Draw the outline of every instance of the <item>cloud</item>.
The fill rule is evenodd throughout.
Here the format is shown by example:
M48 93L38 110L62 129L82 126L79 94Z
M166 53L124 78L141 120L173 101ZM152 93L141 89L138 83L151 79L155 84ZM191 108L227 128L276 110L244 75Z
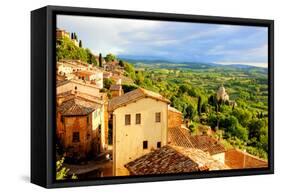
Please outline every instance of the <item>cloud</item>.
M198 23L172 22L144 20L108 18L77 16L58 16L57 21L57 26L72 32L76 32L82 41L84 46L89 48L95 53L101 53L104 55L108 53L113 53L118 55L137 56L148 56L161 59L179 61L193 61L210 62L219 61L227 63L229 61L259 62L263 63L267 62L267 28L246 26L209 24Z

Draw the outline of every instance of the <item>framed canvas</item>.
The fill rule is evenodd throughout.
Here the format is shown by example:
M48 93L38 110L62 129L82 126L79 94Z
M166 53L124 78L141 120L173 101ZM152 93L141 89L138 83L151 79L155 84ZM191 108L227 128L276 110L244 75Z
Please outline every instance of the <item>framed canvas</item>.
M176 14L50 6L31 11L31 182L47 188L172 180L266 174L274 173L273 100L274 24L272 20L203 16Z

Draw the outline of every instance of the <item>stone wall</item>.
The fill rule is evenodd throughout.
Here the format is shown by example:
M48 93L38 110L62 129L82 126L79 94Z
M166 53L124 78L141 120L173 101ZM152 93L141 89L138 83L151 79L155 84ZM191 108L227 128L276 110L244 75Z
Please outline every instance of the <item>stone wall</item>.
M183 124L182 119L182 114L180 112L176 112L174 111L168 110L168 128L172 128L179 127Z

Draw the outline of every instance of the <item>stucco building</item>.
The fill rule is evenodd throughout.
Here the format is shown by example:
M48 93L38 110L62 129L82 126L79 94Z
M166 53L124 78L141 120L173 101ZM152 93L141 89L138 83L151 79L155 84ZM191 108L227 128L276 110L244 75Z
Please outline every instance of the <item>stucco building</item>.
M137 89L114 98L109 101L108 110L111 115L113 131L113 174L117 176L128 175L130 171L124 165L146 154L167 144L168 113L168 106L170 102L165 98L159 94L140 88Z

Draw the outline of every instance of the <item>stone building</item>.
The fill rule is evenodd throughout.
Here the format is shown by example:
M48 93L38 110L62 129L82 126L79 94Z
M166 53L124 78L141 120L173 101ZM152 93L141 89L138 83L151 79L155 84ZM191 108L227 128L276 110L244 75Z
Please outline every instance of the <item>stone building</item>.
M115 84L111 85L109 89L111 94L111 96L112 98L120 96L124 94L124 92L122 88L122 85L118 84Z
M67 92L62 94L57 95L57 128L56 132L57 136L59 142L63 148L66 156L77 159L84 159L88 157L96 156L102 152L104 148L105 143L104 124L104 113L103 104L90 98L89 98L82 94L78 93L72 94L71 92Z
M229 96L226 91L224 87L222 86L218 89L217 94L217 100L220 101L224 101L222 102L229 101Z
M167 144L168 113L168 106L170 102L165 98L159 94L140 88L137 89L114 98L109 101L108 110L111 115L111 119L113 130L113 174L117 176L128 175L129 171L124 165L144 155L149 153L153 150L158 149Z
M70 34L63 29L58 29L57 27L56 32L56 38L60 39L64 37L70 38Z

